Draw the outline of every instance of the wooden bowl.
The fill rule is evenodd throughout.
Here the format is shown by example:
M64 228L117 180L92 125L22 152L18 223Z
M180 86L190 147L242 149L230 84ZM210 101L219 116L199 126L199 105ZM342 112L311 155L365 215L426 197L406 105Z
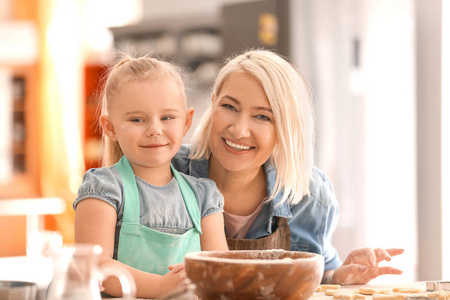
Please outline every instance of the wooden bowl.
M216 299L291 299L306 300L311 296L321 282L324 269L324 258L319 254L304 252L277 250L241 250L237 251L228 251L196 252L185 255L185 268L187 276L196 287L195 291L198 297L203 300Z

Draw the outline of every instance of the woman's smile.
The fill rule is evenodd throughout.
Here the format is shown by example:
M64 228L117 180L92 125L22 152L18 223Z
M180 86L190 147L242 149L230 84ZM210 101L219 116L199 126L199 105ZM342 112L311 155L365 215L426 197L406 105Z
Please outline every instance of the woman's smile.
M239 144L229 141L231 140L223 139L226 145L233 149L233 150L240 151L250 150L254 148L256 147L246 146L248 145Z

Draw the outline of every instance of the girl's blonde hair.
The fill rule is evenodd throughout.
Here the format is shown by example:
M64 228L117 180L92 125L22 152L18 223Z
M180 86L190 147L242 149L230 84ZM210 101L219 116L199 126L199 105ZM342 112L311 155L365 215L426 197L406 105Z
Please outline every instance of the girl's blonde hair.
M182 69L171 63L163 61L150 57L142 57L134 58L128 54L121 53L121 57L116 63L109 67L108 74L103 89L101 107L101 115L108 115L108 109L111 105L110 100L120 89L123 85L131 82L142 81L150 79L157 80L163 78L171 78L179 87L182 96L186 103L186 95ZM118 143L113 141L104 133L102 135L103 149L102 166L110 166L116 163L122 157L123 153Z
M274 115L274 119L278 140L271 156L271 162L277 169L275 186L267 201L273 200L278 193L283 192L281 203L297 204L303 196L309 194L309 183L312 175L314 139L313 116L309 85L305 77L291 64L279 55L267 50L250 50L231 59L222 67L215 82L213 90L213 97L217 99L223 85L230 75L237 72L244 72L249 74L260 82L268 99ZM194 135L191 159L209 159L211 153L209 141L212 113L213 108L209 107L203 116Z

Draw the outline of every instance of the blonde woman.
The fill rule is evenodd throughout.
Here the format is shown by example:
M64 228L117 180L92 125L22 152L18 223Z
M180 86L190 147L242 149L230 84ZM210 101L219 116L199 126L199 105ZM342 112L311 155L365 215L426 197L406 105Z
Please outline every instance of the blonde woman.
M325 259L324 283L349 284L363 284L380 275L387 274L402 274L400 270L389 267L378 267L379 262L403 253L403 249L361 249L353 251L343 265L331 241L338 219L338 205L330 182L325 174L313 166L313 118L310 92L306 81L292 65L275 53L264 50L252 50L237 56L228 61L220 71L214 86L211 106L205 113L197 129L191 146L182 145L172 162L178 170L196 177L214 179L225 200L224 210L225 228L229 249L270 249L279 248L289 250L314 252L323 255Z

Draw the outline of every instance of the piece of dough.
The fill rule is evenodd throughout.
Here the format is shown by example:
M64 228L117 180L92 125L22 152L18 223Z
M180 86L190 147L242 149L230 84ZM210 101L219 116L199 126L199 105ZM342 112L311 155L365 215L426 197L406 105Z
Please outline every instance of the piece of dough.
M341 285L335 284L337 285L329 284L323 284L318 286L320 287L318 288L321 288L321 291L324 291L328 289L332 289L337 290L341 288Z
M373 294L373 300L404 300L405 296L401 294L397 293L390 293L388 294Z
M351 292L345 292L339 291L333 295L333 299L351 300L353 300L355 296L355 293Z
M337 293L341 291L337 289L326 289L325 291L325 295L330 296L332 296Z
M381 288L381 290L380 288L376 294L388 294L392 292L391 289L385 288Z
M417 293L421 292L421 289L417 288L401 287L397 287L399 288L395 288L394 287L393 292L404 293Z
M335 294L339 292L346 293L353 293L357 292L357 291L349 289L329 289L325 290L325 295L329 296L333 296Z
M359 289L359 293L363 295L372 295L380 292L379 291L379 290L375 288L363 287L362 287Z

